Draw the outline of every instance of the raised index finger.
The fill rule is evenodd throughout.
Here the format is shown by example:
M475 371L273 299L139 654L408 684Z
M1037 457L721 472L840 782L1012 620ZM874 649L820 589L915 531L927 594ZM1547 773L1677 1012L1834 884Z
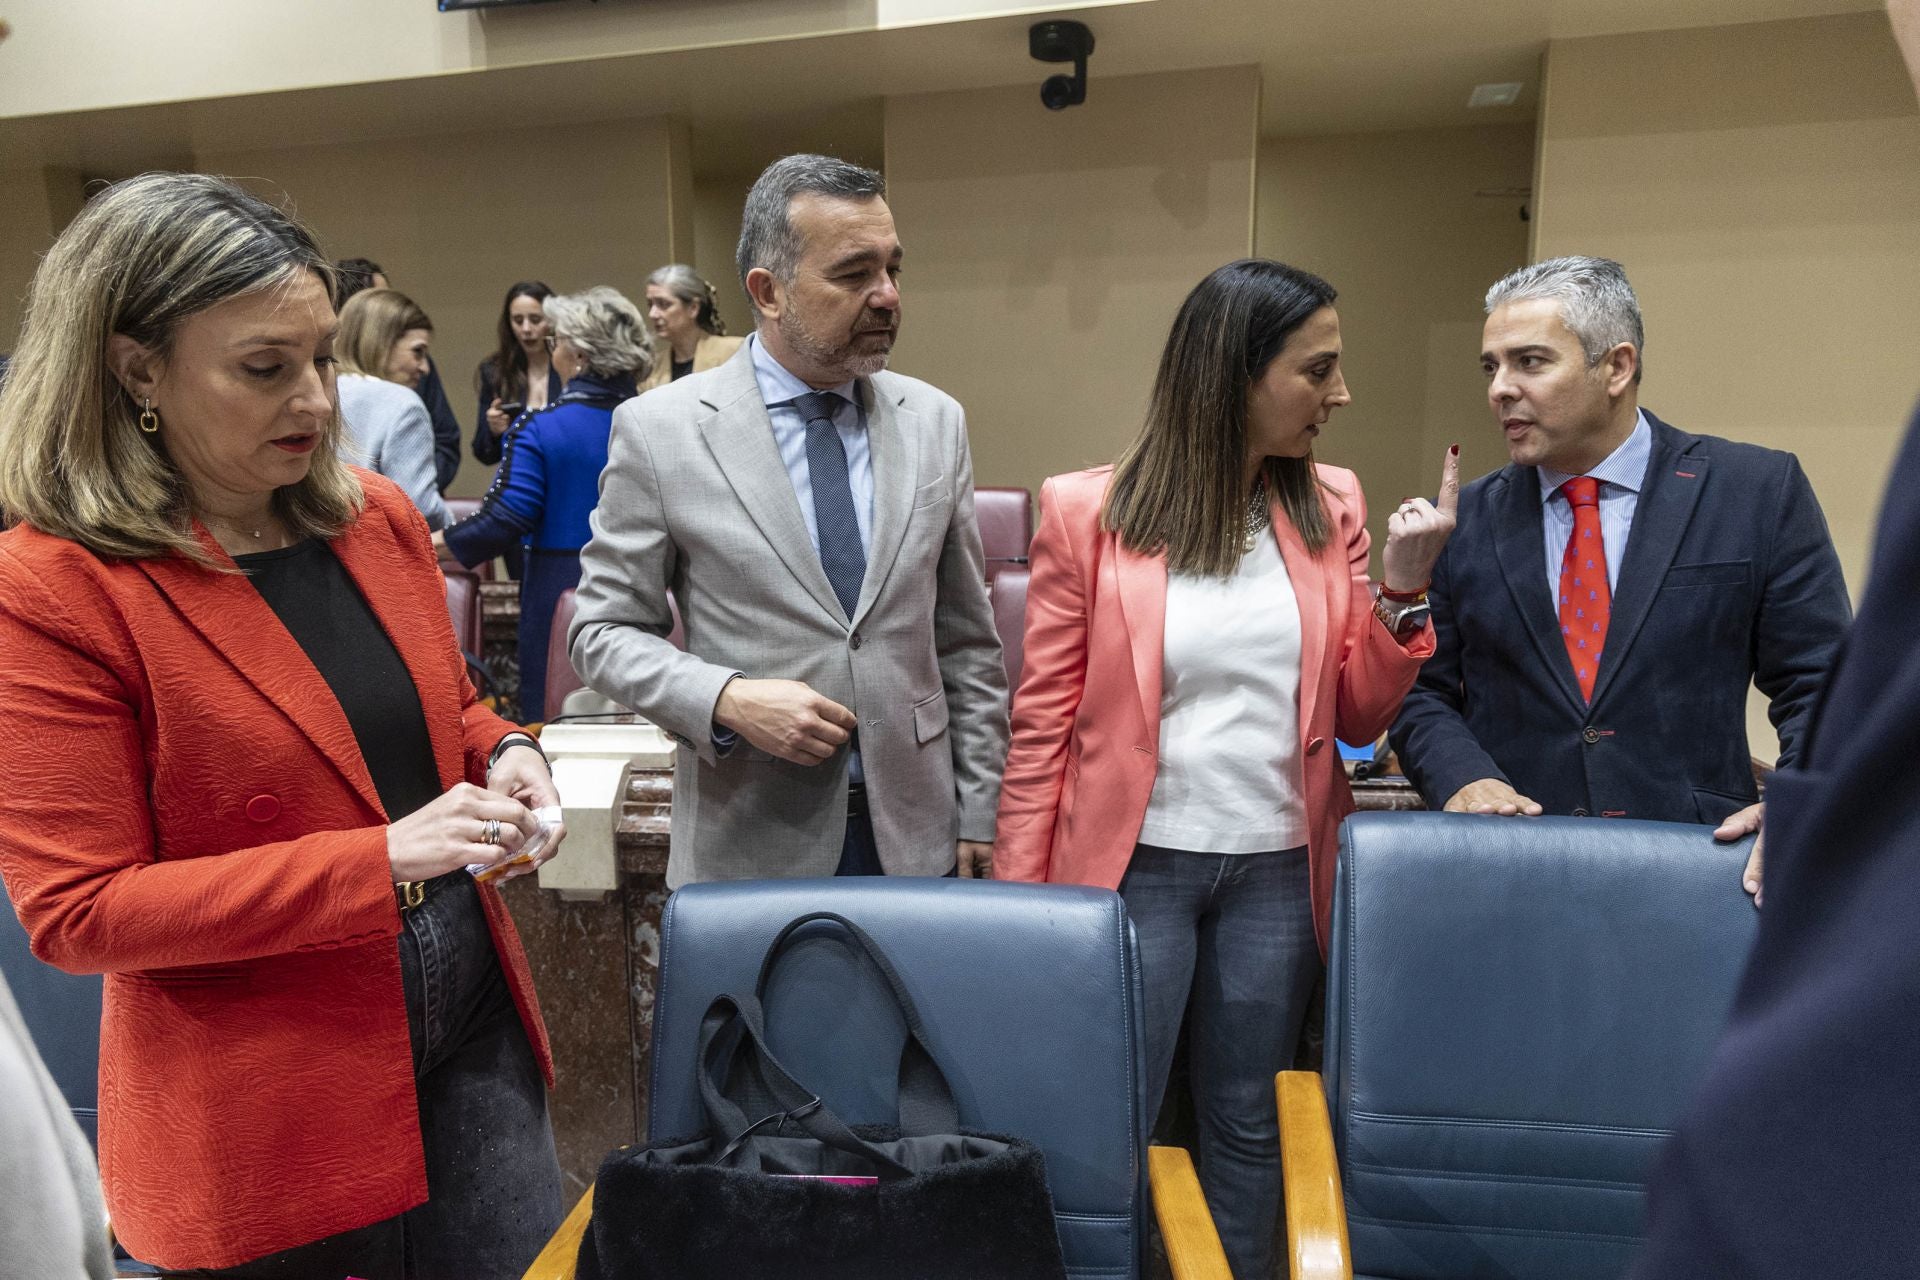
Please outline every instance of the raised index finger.
M1459 487L1458 445L1449 448L1443 459L1443 476L1436 504L1437 510L1450 517L1455 516L1457 512Z

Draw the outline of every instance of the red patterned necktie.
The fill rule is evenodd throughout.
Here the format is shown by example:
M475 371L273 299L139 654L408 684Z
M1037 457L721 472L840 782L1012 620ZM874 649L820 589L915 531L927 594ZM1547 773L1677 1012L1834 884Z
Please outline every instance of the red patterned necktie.
M1597 500L1599 482L1591 477L1577 477L1560 486L1572 509L1573 527L1562 561L1558 597L1558 612L1564 642L1584 697L1590 702L1610 618L1611 600L1606 557Z

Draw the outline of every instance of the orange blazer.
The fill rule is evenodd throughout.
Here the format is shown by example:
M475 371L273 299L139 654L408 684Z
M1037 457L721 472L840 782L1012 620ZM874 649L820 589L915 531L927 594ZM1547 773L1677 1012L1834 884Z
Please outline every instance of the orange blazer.
M106 974L101 1033L99 1160L113 1227L134 1255L169 1268L223 1267L395 1215L428 1198L397 941L400 923L386 850L386 816L339 702L247 579L178 560L105 561L73 542L18 525L0 536L0 735L11 743L8 786L0 790L0 872L38 956L68 971ZM454 639L427 527L408 499L387 479L359 470L366 511L331 544L404 660L420 696L443 787L484 779L487 754L513 726L477 704ZM535 1052L552 1082L550 1053L524 954L497 889L480 891L501 963Z
M1168 573L1164 556L1136 554L1099 526L1110 466L1050 478L1041 489L1041 522L1031 547L1023 674L1012 709L1012 738L998 814L994 875L1001 878L1118 887L1129 864L1156 777ZM1302 645L1299 719L1316 932L1324 953L1337 847L1337 828L1354 806L1334 739L1369 743L1388 727L1434 642L1430 625L1403 645L1373 616L1364 501L1352 471L1318 466L1333 534L1320 555L1311 554L1276 501L1271 522L1300 607Z

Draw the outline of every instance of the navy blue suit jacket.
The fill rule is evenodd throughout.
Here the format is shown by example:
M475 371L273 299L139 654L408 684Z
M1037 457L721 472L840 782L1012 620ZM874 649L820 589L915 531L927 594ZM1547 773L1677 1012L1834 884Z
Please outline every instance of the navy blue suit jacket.
M1920 484L1920 420L1917 415L1892 474L1863 605L1803 744L1800 767L1774 773L1767 791L1765 901L1757 941L1728 1027L1716 1049L1703 1088L1678 1127L1651 1185L1651 1237L1636 1276L1650 1280L1732 1275L1754 1280L1920 1276L1920 868L1920 810L1912 777L1920 754L1920 646L1914 643L1913 604L1920 577L1920 508L1910 498Z
M1462 488L1457 528L1434 570L1431 597L1436 643L1390 734L1402 767L1433 808L1476 779L1501 778L1552 813L1715 823L1757 799L1746 735L1746 693L1754 682L1770 700L1784 765L1798 758L1808 713L1849 620L1849 599L1823 516L1805 475L1792 454L1676 430L1651 415L1652 452L1620 571L1591 707L1582 696L1564 645L1546 572L1538 472L1511 464Z

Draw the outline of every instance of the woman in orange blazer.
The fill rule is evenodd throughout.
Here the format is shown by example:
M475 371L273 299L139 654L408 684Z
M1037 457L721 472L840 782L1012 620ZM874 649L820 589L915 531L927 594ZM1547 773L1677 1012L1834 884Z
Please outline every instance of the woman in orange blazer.
M108 1206L122 1243L169 1274L294 1277L517 1277L560 1217L559 1181L544 1097L552 1064L526 961L499 893L463 868L508 863L539 828L529 806L558 803L534 742L477 703L456 647L425 522L390 481L342 465L332 353L331 269L305 229L219 178L152 173L97 195L42 262L0 409L0 503L17 523L0 537L0 724L16 748L0 808L0 873L38 956L71 971L105 973L98 1152Z
M1388 726L1433 643L1423 604L1428 574L1452 527L1457 451L1449 450L1439 505L1410 499L1390 519L1382 595L1371 588L1364 502L1352 472L1314 464L1311 446L1333 410L1348 403L1332 287L1280 263L1248 259L1218 269L1191 292L1173 322L1142 433L1115 466L1054 477L1043 485L1027 603L1025 657L998 817L994 874L1003 878L1109 886L1125 896L1141 947L1150 1098L1158 1105L1189 996L1200 1175L1229 1259L1241 1280L1268 1277L1279 1184L1273 1074L1290 1061L1321 961L1340 820L1354 807L1333 740L1372 741Z

